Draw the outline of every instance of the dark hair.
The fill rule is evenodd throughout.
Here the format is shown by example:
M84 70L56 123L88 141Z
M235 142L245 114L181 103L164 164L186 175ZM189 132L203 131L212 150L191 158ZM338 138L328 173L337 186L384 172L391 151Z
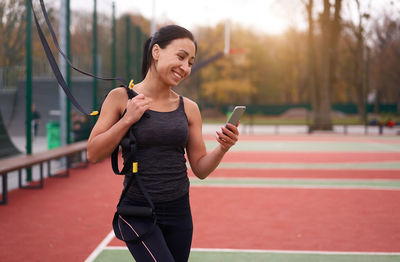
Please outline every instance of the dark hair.
M173 40L177 39L188 38L194 42L196 51L197 51L197 45L195 41L192 33L188 30L180 26L176 25L169 25L161 28L151 37L147 39L144 46L142 64L142 79L144 79L152 63L153 63L152 48L154 44L158 44L162 49L166 48Z

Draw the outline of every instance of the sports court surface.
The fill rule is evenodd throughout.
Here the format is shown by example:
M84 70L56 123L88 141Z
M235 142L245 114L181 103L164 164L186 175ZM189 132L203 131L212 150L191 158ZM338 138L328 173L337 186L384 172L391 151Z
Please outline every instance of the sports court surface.
M370 261L379 262L400 261L400 136L367 136L323 134L307 135L288 135L242 136L236 146L227 154L219 168L205 180L198 180L190 172L191 186L190 196L194 221L194 234L190 261L261 261L344 262ZM0 206L0 261L133 261L123 242L116 239L112 233L111 222L121 189L122 177L114 176L109 159L83 169L73 169L69 178L54 178L46 179L43 190L18 189L10 192L8 205ZM212 148L216 145L212 136L207 136L207 147Z

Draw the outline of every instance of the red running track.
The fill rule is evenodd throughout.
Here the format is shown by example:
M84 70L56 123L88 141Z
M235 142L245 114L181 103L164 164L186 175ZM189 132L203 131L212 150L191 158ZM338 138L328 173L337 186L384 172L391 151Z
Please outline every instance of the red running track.
M395 244L400 242L400 213L400 191L357 190L301 189L290 189L200 188L194 187L190 190L195 228L193 247L242 248L355 251L400 251ZM111 221L122 186L122 177L115 176L111 169L110 160L96 165L90 165L90 169L76 169L71 171L70 177L46 179L42 190L15 190L9 193L9 205L0 206L0 261L83 261L111 230ZM350 171L308 170L248 170L249 177L288 176L310 177L347 176L368 178L379 176L373 171ZM244 170L233 170L219 169L212 176L243 176ZM381 171L388 178L399 178L393 172ZM234 161L229 157L239 157L228 155L225 161ZM362 155L364 159L370 156Z
M300 189L218 188L191 188L191 195L192 210L194 219L194 234L193 247L200 248L268 249L279 250L347 251L374 252L400 252L400 191L337 190L317 189L310 190Z
M43 189L21 189L10 192L8 196L9 200L8 204L0 207L0 261L15 262L26 261L51 262L58 261L69 262L84 261L95 248L111 230L111 222L122 186L122 177L114 175L111 169L110 159L99 164L91 166L87 169L72 169L68 178L53 178L45 180Z

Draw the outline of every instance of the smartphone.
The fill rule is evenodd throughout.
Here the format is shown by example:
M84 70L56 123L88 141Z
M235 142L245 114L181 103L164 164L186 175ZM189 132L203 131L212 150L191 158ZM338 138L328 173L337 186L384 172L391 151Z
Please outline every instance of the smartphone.
M246 106L235 106L235 107L232 113L229 117L226 123L226 124L230 123L236 126L237 126L238 123L241 117L244 113L246 109Z

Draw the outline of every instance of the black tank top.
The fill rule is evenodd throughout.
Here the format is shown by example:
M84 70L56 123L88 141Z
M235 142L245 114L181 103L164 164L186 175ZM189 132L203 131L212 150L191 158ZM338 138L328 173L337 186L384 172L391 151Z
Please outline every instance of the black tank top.
M143 117L136 123L132 126L137 142L137 155L139 175L141 176L143 183L153 202L161 202L170 201L181 197L189 192L189 180L187 175L187 171L185 155L185 148L187 144L189 133L188 124L188 120L184 110L183 96L179 97L179 105L177 109L169 112L160 112L150 110L146 111L150 117ZM135 180L127 192L127 197L135 201L146 201ZM127 157L127 149L122 147L122 155L124 159ZM129 177L125 176L124 185L126 185Z

